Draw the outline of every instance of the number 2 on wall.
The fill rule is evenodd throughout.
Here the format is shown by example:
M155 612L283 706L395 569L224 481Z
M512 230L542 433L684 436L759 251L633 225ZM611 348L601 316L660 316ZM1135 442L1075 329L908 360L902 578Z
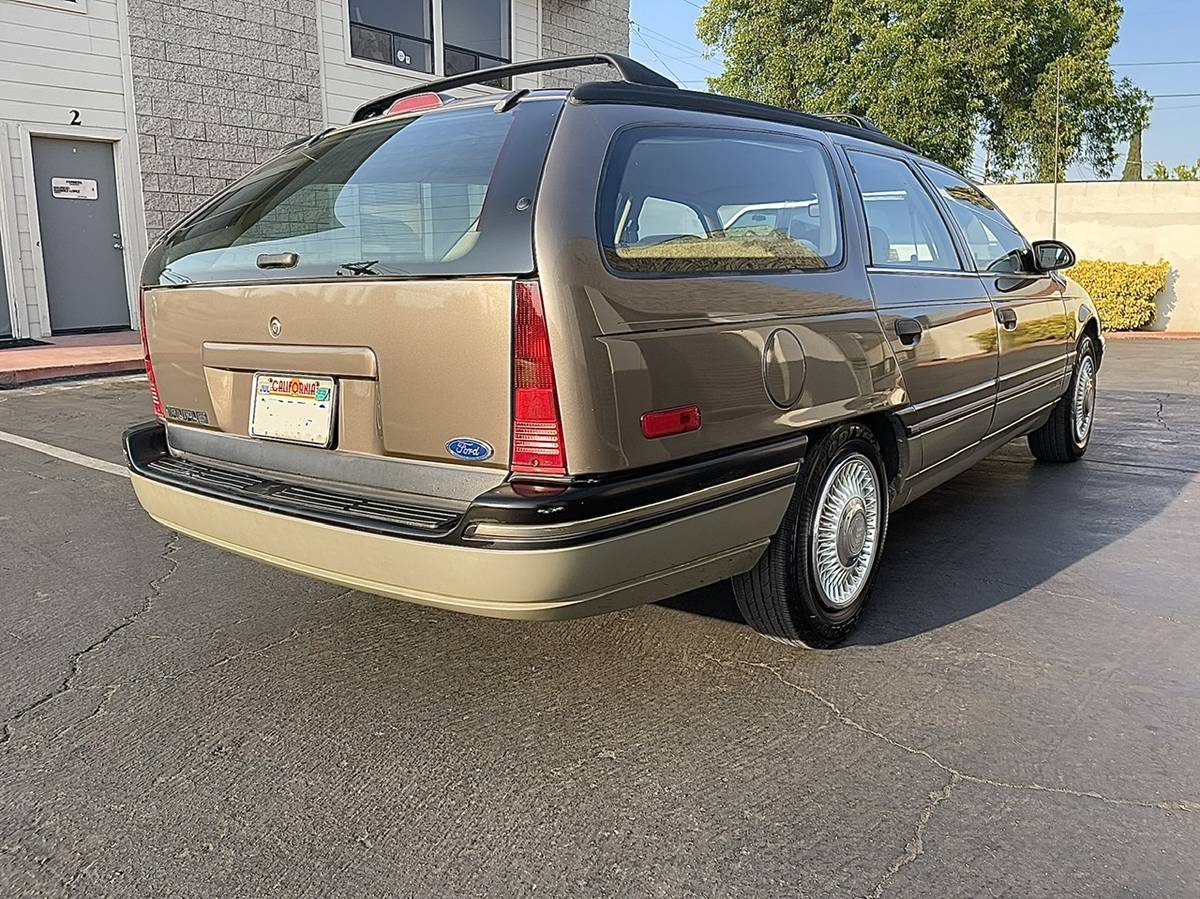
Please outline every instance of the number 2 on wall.
M73 126L78 126L82 124L80 111L76 109L69 110L70 116L69 124Z

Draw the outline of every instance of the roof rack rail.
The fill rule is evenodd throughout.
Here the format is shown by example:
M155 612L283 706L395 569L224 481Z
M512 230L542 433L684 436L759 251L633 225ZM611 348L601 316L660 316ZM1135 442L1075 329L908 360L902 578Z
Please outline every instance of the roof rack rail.
M613 53L590 54L550 58L514 63L435 80L378 98L358 108L350 121L354 123L382 115L397 101L414 94L433 93L483 83L501 78L593 65L607 65L616 69L623 82L657 87L678 88L676 83L629 57Z
M883 129L867 116L849 113L828 113L820 116L830 120L847 122L862 129L879 133L884 134Z
M889 136L876 125L864 126L865 117L854 116L852 122L840 121L834 116L824 116L796 111L754 101L688 90L666 90L648 86L615 82L592 81L580 85L571 90L570 99L577 103L619 103L738 116L795 125L870 141L920 155L916 149Z

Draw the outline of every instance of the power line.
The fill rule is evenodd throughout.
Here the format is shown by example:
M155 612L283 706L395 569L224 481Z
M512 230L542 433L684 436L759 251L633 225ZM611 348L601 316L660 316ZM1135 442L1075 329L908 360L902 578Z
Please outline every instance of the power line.
M1112 63L1112 67L1139 67L1162 66L1173 66L1200 65L1200 60L1182 60L1178 61L1143 61L1120 63Z
M631 18L630 23L640 30L650 33L666 43L673 46L678 49L701 56L702 56L708 51L696 45L684 44L671 36L644 25Z
M667 58L692 67L708 75L716 75L720 72L712 71L697 63L692 61L692 59L700 58L693 56L691 59L668 53L660 47L660 55ZM649 40L646 35L641 33L641 29L635 25L637 36L641 39L643 43L649 47Z
M663 58L659 54L645 39L640 32L640 29L635 29L634 36L638 38L641 42L654 56L662 65L671 76L679 83L680 79Z

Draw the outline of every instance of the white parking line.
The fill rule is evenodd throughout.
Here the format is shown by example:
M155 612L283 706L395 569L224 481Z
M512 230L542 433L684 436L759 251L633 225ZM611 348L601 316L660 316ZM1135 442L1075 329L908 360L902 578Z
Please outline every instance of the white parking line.
M0 441L14 445L58 459L112 475L129 478L129 471L123 466L81 454L28 438L6 432L0 430Z

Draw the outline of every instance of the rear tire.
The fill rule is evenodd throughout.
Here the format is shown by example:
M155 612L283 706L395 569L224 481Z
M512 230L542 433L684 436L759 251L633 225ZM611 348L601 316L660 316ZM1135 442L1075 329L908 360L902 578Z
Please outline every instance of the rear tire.
M835 426L812 447L800 471L797 486L780 528L755 568L733 579L733 588L740 611L747 622L764 636L787 644L819 648L830 647L844 640L856 625L872 591L887 530L888 490L884 464L878 442L871 430L855 422Z
M1057 403L1048 421L1027 437L1030 450L1037 460L1063 463L1076 461L1086 453L1090 440L1095 411L1097 360L1094 341L1090 335L1085 335L1079 343L1074 367L1069 387Z

